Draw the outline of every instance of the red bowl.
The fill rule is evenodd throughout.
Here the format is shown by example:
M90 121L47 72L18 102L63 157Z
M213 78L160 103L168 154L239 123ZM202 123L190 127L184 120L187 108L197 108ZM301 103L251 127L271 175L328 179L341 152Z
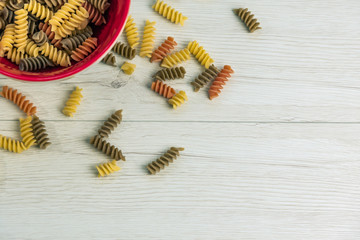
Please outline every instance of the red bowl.
M50 81L65 78L73 75L85 69L91 65L101 60L113 46L124 28L129 11L131 0L110 0L111 6L106 12L105 19L106 17L107 24L97 27L92 27L94 32L94 36L98 38L98 45L97 49L82 61L75 63L71 66L66 68L62 67L50 68L36 72L27 72L19 70L18 66L8 60L8 59L0 57L0 73L9 77L26 81Z

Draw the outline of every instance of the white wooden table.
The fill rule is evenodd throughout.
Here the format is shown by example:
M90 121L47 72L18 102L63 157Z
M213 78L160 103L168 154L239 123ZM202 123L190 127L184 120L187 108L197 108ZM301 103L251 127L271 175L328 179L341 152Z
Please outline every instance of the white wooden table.
M236 71L219 98L209 101L205 90L195 94L189 83L202 71L195 59L183 64L188 73L185 79L169 83L177 90L186 90L190 101L175 111L160 97L149 90L152 75L160 68L137 56L132 62L138 64L133 76L126 76L118 69L100 63L68 80L43 83L27 83L0 77L1 83L19 89L38 106L38 114L46 123L53 145L44 151L34 147L20 156L0 150L0 239L167 239L312 239L360 239L360 116L359 111L360 101L360 4L357 0L285 1L188 0L166 1L189 18L184 27L173 25L151 10L152 1L134 0L130 11L141 31L147 19L157 21L156 46L167 36L174 36L179 44L178 49L185 47L190 40L198 40L213 57L218 67L229 63ZM105 156L93 149L88 142L105 119L116 109L123 109L124 121L111 137L111 142L122 149L127 158L121 171L103 179L96 178L94 166L106 160ZM4 99L0 100L0 134L19 138L18 119L22 114L16 107ZM158 175L150 176L144 167L163 153L169 146L182 146L187 149L176 162ZM82 87L85 98L74 118L62 116L61 110L70 92L77 85ZM250 34L231 9L247 6L261 22L262 30ZM118 64L125 60L118 57Z

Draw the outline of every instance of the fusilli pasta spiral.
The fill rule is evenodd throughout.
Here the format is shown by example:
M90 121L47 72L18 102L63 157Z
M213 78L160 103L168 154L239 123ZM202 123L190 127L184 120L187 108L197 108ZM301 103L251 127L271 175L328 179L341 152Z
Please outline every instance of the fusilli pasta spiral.
M39 54L40 49L35 42L30 39L27 39L26 42L25 52L31 57L37 57Z
M169 163L173 163L174 160L177 159L178 156L180 156L180 151L184 151L184 148L181 148L171 147L168 151L155 161L151 162L147 167L147 168L152 175L153 173L153 175L160 171L160 170L165 168L165 166L169 166Z
M261 29L261 27L259 27L260 23L255 19L253 14L251 14L250 10L249 12L247 8L243 9L244 8L240 8L238 9L234 9L235 14L240 17L240 18L245 24L248 28L251 33L259 29Z
M109 162L96 166L96 168L98 171L98 177L103 177L109 175L114 172L121 170L121 168L117 165L117 161L115 160L111 160L113 161Z
M53 12L48 8L42 5L35 0L30 0L28 4L27 2L24 6L24 9L35 16L41 20L43 20L46 22L47 22L52 18L53 14Z
M37 31L39 32L34 33L32 37L32 38L37 45L37 46L41 46L45 44L47 41L48 43L48 38L46 34L42 31Z
M2 17L5 21L5 22L9 24L14 23L14 17L15 15L13 11L9 9L7 8L9 7L6 7L2 10L1 15L2 13Z
M60 49L61 47L61 39L57 40L56 38L55 40L55 32L54 32L50 29L53 27L47 23L43 24L45 23L40 22L39 25L39 30L43 31L47 36L51 44L55 46L55 47Z
M100 12L100 11L87 1L85 1L82 6L88 11L89 15L88 19L89 19L90 22L94 23L95 26L99 26L103 24L106 24L106 21L104 17Z
M34 34L37 27L38 21L38 19L30 14L28 16L28 32L29 36L32 36Z
M186 101L188 100L186 93L184 91L180 91L180 92L176 94L170 99L169 99L168 103L172 105L174 109L175 109L185 102Z
M122 110L118 110L108 118L107 121L106 120L98 131L99 135L99 136L104 137L109 137L109 136L114 129L121 123L122 119Z
M26 149L30 148L31 146L35 144L36 141L33 134L32 123L31 125L32 117L30 116L29 115L26 119L20 118L20 133L22 138L22 142L24 143Z
M154 27L156 23L157 22L150 22L148 19L144 28L143 39L139 55L142 57L149 57L150 59L153 50L153 46L155 38L155 32L156 28Z
M0 135L0 148L8 151L16 153L20 153L24 151L26 148L23 142L18 141L7 137L5 136Z
M197 92L203 87L213 80L217 75L217 74L221 71L214 66L215 65L210 65L210 67L203 72L192 82L191 81L191 85L193 85L195 93L196 92Z
M87 38L91 37L91 36L90 32L86 32L64 39L61 41L62 47L62 48L70 54L71 54L71 52L81 45Z
M3 36L0 42L0 56L3 57L4 57L5 53L9 51L13 48L13 46L15 39L15 24L8 24L5 29L3 35Z
M22 9L15 11L15 42L14 46L17 47L18 51L21 52L25 52L25 48L27 44L28 32L28 13L26 10Z
M173 66L190 59L190 53L188 49L186 48L180 51L167 56L167 57L164 58L161 65L163 67L169 68L173 67Z
M108 3L108 0L88 0L88 2L89 2L103 14L110 6L110 3Z
M63 21L65 22L55 30L55 39L60 39L65 37L69 35L77 28L77 29L81 29L81 25L89 16L89 14L85 8L81 7L80 8L76 10L76 12L71 14L71 17L67 20Z
M16 104L19 108L29 116L31 116L35 114L37 110L35 106L32 105L34 104L28 101L30 100L26 100L26 97L24 96L15 89L10 88L7 86L3 86L0 95L1 96L11 101Z
M135 23L134 24L134 19L129 14L127 21L125 25L125 30L128 42L131 48L135 48L139 43L140 38L139 37L137 30L138 30Z
M64 115L71 117L73 117L73 114L76 113L77 107L80 103L83 96L81 93L82 89L81 89L78 87L76 87L76 88L71 94L65 105L64 109L62 111Z
M6 2L4 1L0 1L0 11L2 11L6 5Z
M51 30L52 31L56 32L57 28L61 26L64 22L65 20L69 20L69 17L70 19L72 13L73 13L82 5L85 0L70 0L62 6L53 16L49 21L49 23L51 26L52 27Z
M23 8L24 6L24 1L22 0L7 0L6 3L7 8L12 11L16 11Z
M19 69L22 71L34 71L44 69L47 67L53 67L54 65L49 59L43 56L36 56L38 57L33 57L29 58L21 59L19 65Z
M116 60L115 56L111 53L109 53L102 59L102 63L103 62L108 65L112 66L116 66Z
M13 48L13 49L7 52L6 54L6 58L12 62L17 64L18 65L22 59L28 58L29 57L28 55L24 53L18 52L16 48Z
M177 44L173 37L168 37L152 54L150 61L153 62L159 62L168 54L172 51Z
M123 57L125 57L131 60L135 57L136 53L136 50L130 47L125 45L124 43L118 42L114 45L114 46L112 50Z
M208 94L209 92L209 99L211 100L216 97L218 97L221 92L221 90L228 80L229 77L231 77L231 74L235 72L233 70L230 65L225 65L224 67L217 76L212 83L212 84L209 89Z
M128 75L130 75L135 71L136 65L128 62L124 62L124 63L121 67L121 71L122 69L124 73Z
M154 10L164 17L171 21L172 23L184 25L185 20L187 20L187 17L186 17L182 15L184 14L180 13L170 6L169 6L162 1L158 0L157 0L155 4L152 7Z
M72 52L71 58L76 61L80 61L87 57L88 55L92 53L95 48L96 50L97 44L97 38L91 37L87 39L78 47L78 48L73 51Z
M169 86L163 83L162 81L158 80L154 82L152 82L151 89L156 92L163 96L164 97L169 99L175 95L175 90Z
M122 151L117 148L109 143L105 140L100 137L101 136L96 135L90 139L90 144L91 144L96 148L102 152L106 155L111 157L113 159L118 160L122 159L120 160L126 161L126 158L123 156Z
M181 66L182 67L166 68L159 71L155 74L155 78L158 80L163 81L171 79L172 80L182 78L184 78L186 72L185 68Z
M191 53L195 56L201 65L205 66L205 68L209 68L209 67L214 61L209 55L203 48L202 45L201 47L197 41L189 42L189 43L187 47Z
M55 46L48 43L46 43L40 47L41 53L43 56L47 57L56 64L65 67L70 66L71 64L69 55L67 55L67 53L61 50L58 50Z
M33 116L32 122L31 123L33 128L33 132L36 142L40 149L46 149L50 144L51 146L51 142L49 142L48 134L46 132L45 126L44 122L40 120L37 116Z

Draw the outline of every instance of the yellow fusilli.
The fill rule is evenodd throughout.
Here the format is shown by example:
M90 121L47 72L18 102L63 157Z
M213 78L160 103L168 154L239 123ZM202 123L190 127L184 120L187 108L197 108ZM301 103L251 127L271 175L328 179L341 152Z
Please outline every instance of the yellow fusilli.
M164 67L169 68L182 62L190 59L190 51L186 48L180 51L167 56L167 57L164 58L162 63L161 66Z
M3 36L0 42L0 57L4 57L6 52L12 50L15 39L15 24L8 24L5 29L3 35Z
M21 142L17 140L12 139L5 136L0 135L0 148L6 150L11 151L9 152L19 153L23 152L26 148L23 142Z
M24 53L18 52L16 48L13 48L13 49L7 52L6 57L8 59L12 62L17 64L18 66L19 64L21 59L30 57L28 55Z
M28 13L26 10L22 9L21 9L14 12L15 14L15 21L14 19L15 25L15 42L14 46L17 47L19 52L25 52L25 48L27 43L28 33Z
M71 18L69 20L65 20L63 24L57 28L57 29L55 32L55 39L59 39L64 38L69 35L76 29L80 29L81 24L89 17L89 14L85 8L81 7L75 11L77 12L71 14Z
M62 6L53 16L49 21L49 23L52 27L51 30L55 32L57 28L63 24L65 20L68 20L71 16L71 14L75 12L83 3L86 0L70 0Z
M178 92L180 93L175 94L172 98L168 100L168 103L172 105L174 109L175 109L185 102L186 101L188 100L186 93L183 91Z
M153 26L157 23L155 22L150 22L148 19L144 28L143 38L141 47L139 55L142 57L149 57L150 59L153 49L153 48L155 37L155 32L156 28Z
M65 52L61 50L59 50L51 44L47 43L46 43L40 47L41 52L42 50L41 54L53 61L54 63L64 67L70 66L71 64L69 55Z
M34 41L30 39L27 39L26 47L25 48L25 52L31 57L37 57L39 54L40 49Z
M130 75L135 71L136 65L128 62L125 62L121 67L121 68L124 72L125 74Z
M102 164L98 166L96 166L96 168L98 171L98 177L103 177L109 175L114 172L121 170L121 168L117 165L117 161L115 160L113 160L113 161Z
M138 30L135 23L134 24L134 19L129 15L125 26L125 30L128 42L131 48L135 48L139 43L139 36L137 30Z
M180 13L170 6L169 6L162 1L158 0L157 0L155 4L152 7L153 9L161 15L169 20L173 23L178 24L180 23L183 27L184 24L184 21L188 19L188 18L182 15L182 13Z
M46 22L47 22L51 19L53 15L53 11L46 7L41 4L35 0L30 0L28 4L27 2L24 6L25 11L26 10L33 15L41 20L43 20Z
M77 107L80 103L83 96L81 93L82 89L81 89L78 87L76 87L76 88L71 94L67 102L66 101L66 105L62 111L64 115L71 117L73 117L73 114L76 113Z
M214 61L205 50L204 50L202 46L201 47L197 41L189 42L189 43L187 47L191 53L195 56L201 65L205 66L205 67L207 70Z
M20 118L20 131L22 139L22 141L24 144L26 149L27 149L33 145L34 145L36 141L33 133L32 123L31 125L32 117L30 116L29 115L26 119Z

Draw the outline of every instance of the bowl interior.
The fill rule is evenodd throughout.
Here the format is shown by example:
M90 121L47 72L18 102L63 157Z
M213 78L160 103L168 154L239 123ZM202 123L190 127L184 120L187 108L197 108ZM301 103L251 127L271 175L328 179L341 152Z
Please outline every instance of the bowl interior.
M28 72L20 71L17 65L5 58L0 58L0 73L13 78L29 81L50 81L68 77L81 71L88 67L92 64L96 62L105 55L107 51L111 49L112 46L116 41L122 30L125 25L130 5L130 0L110 0L111 5L109 9L106 11L105 16L107 23L97 27L91 25L94 32L93 36L98 38L98 47L90 55L80 62L76 62L72 61L72 66L66 68L60 67L50 68L35 72Z

